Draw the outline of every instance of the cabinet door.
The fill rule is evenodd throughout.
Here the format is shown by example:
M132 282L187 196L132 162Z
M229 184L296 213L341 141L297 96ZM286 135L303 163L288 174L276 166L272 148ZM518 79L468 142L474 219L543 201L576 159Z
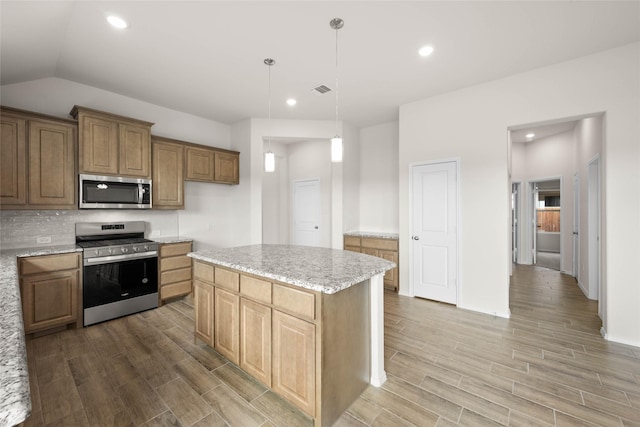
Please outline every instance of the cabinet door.
M119 174L121 175L150 178L151 174L150 162L151 158L151 152L150 131L149 127L136 125L128 123L119 123Z
M77 300L79 277L79 270L72 270L21 277L21 284L22 300L25 334L40 330L75 322L77 318Z
M214 344L214 286L198 280L194 280L194 290L195 324L195 336L211 346Z
M239 184L239 155L231 153L215 152L215 165L214 169L215 173L215 181L224 183L235 184Z
M363 247L361 250L362 253L373 256L379 257L379 252L377 249L367 248Z
M398 268L397 267L386 271L384 277L384 284L393 287L397 289L398 285ZM389 251L379 250L379 257L398 264L398 253L394 251Z
M182 145L162 142L155 142L154 140L152 149L153 153L152 170L153 168L153 182L152 187L153 197L152 208L159 208L184 209L184 148Z
M186 152L186 174L185 179L195 181L213 182L215 177L214 172L214 151L212 150L191 147L187 147Z
M239 366L239 332L240 328L239 319L239 296L216 287L215 292L214 319L214 348L221 354L235 364Z
M274 309L272 322L273 328L273 366L272 389L312 417L315 415L315 325L283 313Z
M243 298L241 298L240 309L240 323L241 327L240 338L241 342L240 361L240 367L246 372L267 386L271 386L271 308Z
M71 124L53 123L43 121L31 120L29 124L29 184L28 199L30 205L54 205L60 207L74 208L76 199L75 172L75 129Z
M79 122L81 135L80 140L79 154L80 162L80 172L111 175L117 175L119 158L118 153L118 124L114 121L87 115L81 115Z
M0 203L3 205L25 205L27 200L26 193L26 126L26 120L9 116L1 115L0 120L1 129L0 140Z

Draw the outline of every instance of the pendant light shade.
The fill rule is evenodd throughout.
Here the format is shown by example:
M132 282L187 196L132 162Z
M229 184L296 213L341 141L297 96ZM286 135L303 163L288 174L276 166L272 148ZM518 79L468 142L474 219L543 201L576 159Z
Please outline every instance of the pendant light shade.
M269 67L269 72L268 99L268 137L267 135L268 143L268 149L264 157L264 168L265 172L275 172L275 156L271 149L271 86L271 67L275 64L275 60L271 58L264 59L264 64Z
M269 150L265 154L265 172L274 172L275 170L275 156L273 152Z
M331 162L342 162L343 152L343 142L342 138L337 135L331 139Z
M344 26L344 21L339 18L335 18L330 21L330 27L335 30L335 104L335 136L331 140L331 162L342 162L343 156L343 141L338 132L338 113L339 99L338 70L338 30Z

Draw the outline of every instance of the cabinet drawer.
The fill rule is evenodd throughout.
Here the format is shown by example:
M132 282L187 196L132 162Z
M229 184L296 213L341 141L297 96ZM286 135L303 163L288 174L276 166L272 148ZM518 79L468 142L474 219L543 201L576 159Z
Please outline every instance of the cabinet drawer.
M177 256L175 257L165 258L161 258L160 263L160 267L161 271L172 270L182 268L191 268L191 258L186 256Z
M361 252L361 248L358 246L359 247L350 246L346 246L345 245L344 250L356 252L360 253Z
M271 303L271 282L244 275L240 275L240 293L261 302L269 304Z
M398 241L394 239L367 238L362 238L362 246L365 247L380 249L387 250L398 250Z
M179 296L185 295L191 293L192 289L192 285L191 280L186 281L174 283L167 285L163 285L160 289L160 297L162 300Z
M273 286L273 305L286 311L304 318L315 320L315 295L312 293L275 284Z
M215 269L215 282L216 286L237 292L239 291L239 273L224 269L225 268L217 267Z
M183 281L191 281L191 268L185 268L183 269L174 270L166 271L161 273L161 286L165 287L165 284L168 284Z
M358 247L361 246L361 241L360 237L352 236L344 236L344 246L354 246Z
M191 252L191 242L184 242L186 243L166 244L162 244L160 247L160 257L169 257L181 255L185 255L189 252Z
M193 277L209 283L214 283L214 268L212 265L199 261L194 261L193 266Z
M39 256L20 258L20 274L25 275L72 269L76 269L81 267L81 259L79 253L70 253L68 254L62 254Z

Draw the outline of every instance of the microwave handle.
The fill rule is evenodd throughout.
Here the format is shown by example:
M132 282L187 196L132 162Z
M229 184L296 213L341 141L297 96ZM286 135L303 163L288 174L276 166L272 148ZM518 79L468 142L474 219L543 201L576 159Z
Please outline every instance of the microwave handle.
M138 204L140 204L143 202L144 190L144 186L143 184L139 184L138 187Z

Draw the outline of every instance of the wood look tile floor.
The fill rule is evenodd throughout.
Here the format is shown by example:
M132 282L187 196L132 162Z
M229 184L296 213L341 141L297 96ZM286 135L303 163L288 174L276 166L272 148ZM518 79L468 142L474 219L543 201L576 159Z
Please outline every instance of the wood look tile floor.
M516 266L510 292L511 319L505 319L458 309L449 305L385 293L385 367L389 378L381 388L369 387L338 421L336 426L640 426L640 348L607 342L600 336L597 303L585 299L572 277L539 267ZM69 330L27 341L33 412L25 425L94 426L311 426L310 420L202 343L193 344L193 304L188 297L154 310L82 329Z

